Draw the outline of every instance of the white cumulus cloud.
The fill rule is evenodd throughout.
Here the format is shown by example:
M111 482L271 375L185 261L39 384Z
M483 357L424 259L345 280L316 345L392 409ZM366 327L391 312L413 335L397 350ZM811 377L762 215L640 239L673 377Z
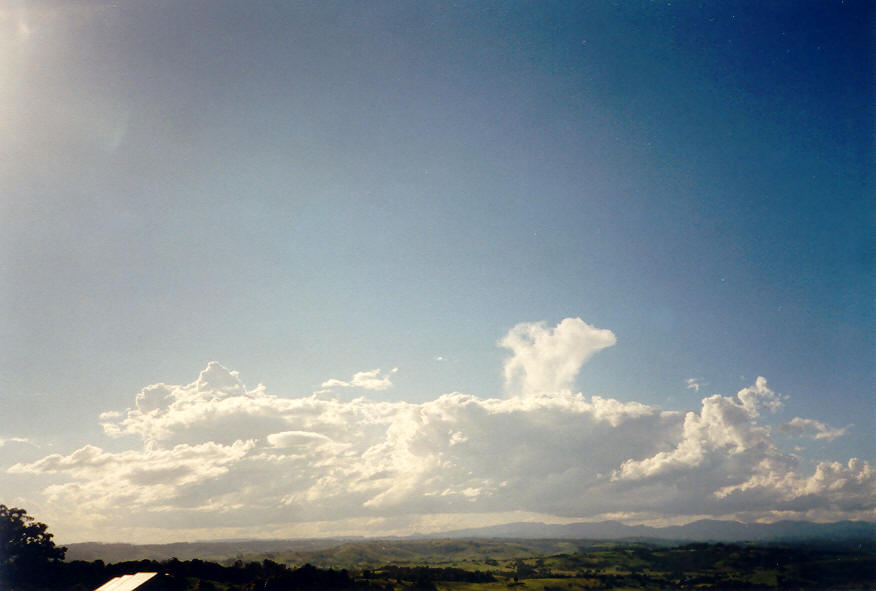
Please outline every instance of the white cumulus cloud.
M499 341L499 345L510 350L513 354L505 362L504 374L507 388L510 393L525 395L543 393L551 393L572 388L575 379L584 363L597 352L616 343L616 336L609 330L596 328L577 318L567 318L551 329L543 322L517 324Z
M628 459L612 476L616 479L639 479L667 475L697 467L715 458L740 457L751 450L756 450L755 456L773 449L767 428L757 425L755 421L762 409L776 410L781 404L781 397L768 388L766 378L758 377L754 385L740 390L735 398L725 397L717 394L703 399L700 414L691 411L686 414L679 443L671 450L663 451L640 460Z
M876 513L876 482L871 465L862 459L817 464L812 474L801 468L797 457L780 449L765 421L785 403L763 378L727 397L718 394L703 398L700 409L684 412L664 411L656 406L572 392L570 386L585 359L614 341L614 335L569 318L552 329L540 324L517 325L501 343L513 351L506 368L523 395L500 398L454 392L420 403L382 401L361 397L347 402L327 395L276 396L260 385L248 389L238 374L212 361L191 384L153 384L134 396L130 408L102 413L100 420L113 446L90 445L11 466L9 473L44 479L42 505L59 531L109 524L133 533L162 528L211 535L257 535L269 528L276 536L299 524L335 524L368 523L371 534L390 523L401 532L423 523L459 527L469 516L497 520L500 515L539 515L556 520L635 512L663 517L744 515L749 518L783 517L872 518ZM828 427L796 419L787 423L804 433L831 432Z

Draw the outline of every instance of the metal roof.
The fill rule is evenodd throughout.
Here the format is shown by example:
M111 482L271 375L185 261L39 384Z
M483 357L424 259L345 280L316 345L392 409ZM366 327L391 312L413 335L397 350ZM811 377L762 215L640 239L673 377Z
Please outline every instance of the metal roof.
M132 591L158 574L155 572L139 572L139 573L123 575L110 580L96 589L95 591Z

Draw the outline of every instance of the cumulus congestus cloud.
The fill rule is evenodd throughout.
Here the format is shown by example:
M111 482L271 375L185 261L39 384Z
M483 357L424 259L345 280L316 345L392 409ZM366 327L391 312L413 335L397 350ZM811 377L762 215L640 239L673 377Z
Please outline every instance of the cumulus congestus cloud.
M249 389L238 374L212 361L193 382L183 385L153 384L138 393L129 409L101 414L101 422L111 445L87 445L78 450L12 466L8 472L47 479L45 502L57 506L57 519L63 519L63 506L88 507L91 520L111 520L128 527L175 527L236 533L255 526L281 532L284 524L361 521L374 533L392 526L397 531L419 524L465 523L466 516L526 513L573 519L625 512L669 517L710 515L783 516L834 518L873 516L876 487L872 467L865 461L824 462L805 472L794 455L781 451L763 419L780 410L785 401L762 377L730 398L717 394L703 398L700 408L686 413L664 411L655 406L572 392L571 385L585 360L616 341L612 333L569 318L551 329L542 324L517 324L499 344L512 350L505 369L512 397L488 398L455 392L422 403L390 402L362 397L346 402L323 394L299 397L276 396L260 385ZM797 418L782 427L790 435L837 437L839 432L817 421ZM394 373L366 372L362 380L374 386ZM445 515L444 523L427 516Z
M570 389L581 368L595 353L616 343L616 336L609 330L596 328L584 322L579 318L565 318L556 327L548 328L544 322L532 323L521 323L512 328L497 344L512 351L512 356L506 360L504 371L507 390L512 393L525 395L530 394L551 393Z

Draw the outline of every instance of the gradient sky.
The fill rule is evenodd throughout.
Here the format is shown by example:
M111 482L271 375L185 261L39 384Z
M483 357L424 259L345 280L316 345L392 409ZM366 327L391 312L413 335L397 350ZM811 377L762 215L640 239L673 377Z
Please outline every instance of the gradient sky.
M62 542L88 539L158 541L200 538L426 531L518 519L566 520L614 517L631 522L668 523L708 516L748 519L876 519L873 300L874 12L871 2L415 2L41 1L0 2L0 502L23 507L48 523Z

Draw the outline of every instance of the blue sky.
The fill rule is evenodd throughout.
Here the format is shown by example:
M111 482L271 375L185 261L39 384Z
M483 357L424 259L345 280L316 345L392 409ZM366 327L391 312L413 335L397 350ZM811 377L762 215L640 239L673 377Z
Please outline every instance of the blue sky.
M70 462L79 449L125 454L175 442L136 421L108 432L100 413L136 411L135 396L152 383L191 385L210 360L236 372L249 390L262 382L273 400L307 398L331 378L348 384L318 396L427 406L450 392L507 400L535 393L511 391L504 370L519 357L548 364L519 366L539 377L565 354L575 370L570 380L539 381L573 393L705 416L704 398L756 388L770 412L744 407L753 426L768 426L777 457L751 459L751 470L723 487L766 479L762 462L797 463L780 474L809 479L820 462L874 461L873 224L873 9L864 3L644 2L607 3L348 3L85 2L4 2L0 7L0 442L0 495L69 531L115 540L120 534L63 509L66 486L84 476ZM184 532L126 531L125 535L158 540L220 536L209 517L236 503L172 505L191 482L167 480L168 498L137 501L203 517ZM535 495L475 510L483 522L518 510L557 520L633 511L628 507L590 508L529 501ZM231 478L246 472L236 464L293 429L288 409L284 431L252 431L233 412L224 427L230 441L256 442L223 468ZM685 441L680 420L669 419L625 459L643 462ZM805 518L873 518L874 507L823 499L814 508L792 509ZM781 503L704 507L701 513L768 519L793 495L786 490ZM282 532L347 531L345 524L312 530L269 512L286 493L250 501ZM516 350L497 345L520 323L540 323L544 342L533 336ZM617 343L578 363L593 336L571 320L612 332ZM456 505L409 507L410 515L449 515L437 528L456 523ZM669 503L629 519L682 519L685 515ZM122 502L95 488L78 500L105 508ZM347 443L361 455L390 444L377 438ZM570 403L580 431L599 414ZM874 487L868 466L853 469L865 491ZM737 457L741 450L711 441L711 453ZM54 455L70 459L63 469L38 463ZM430 526L413 518L386 531ZM405 422L393 413L383 424L389 431ZM487 492L491 484L467 484L458 490ZM374 382L351 377L380 367ZM204 401L212 399L205 382L195 389ZM430 497L419 481L407 493Z

